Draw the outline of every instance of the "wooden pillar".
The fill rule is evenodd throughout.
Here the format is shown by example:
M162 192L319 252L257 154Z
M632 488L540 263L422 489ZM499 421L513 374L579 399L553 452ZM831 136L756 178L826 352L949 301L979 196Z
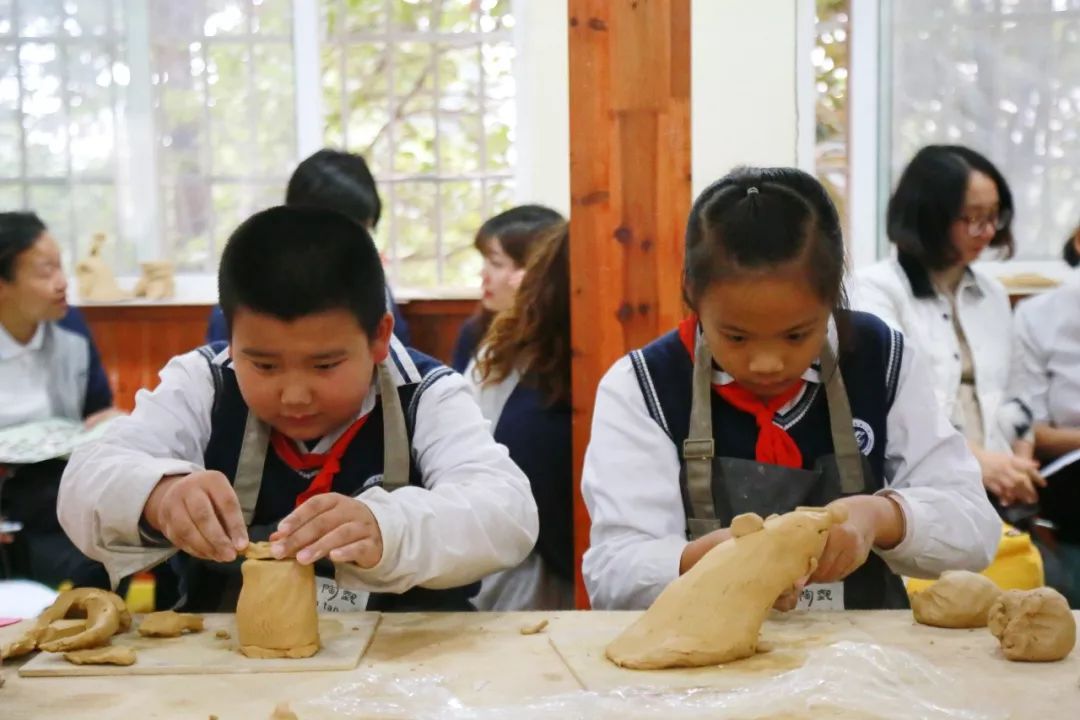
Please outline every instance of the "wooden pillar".
M575 543L578 561L588 544L588 516L580 495L581 468L590 433L596 388L605 371L621 356L674 327L682 317L681 282L683 231L691 200L690 109L690 0L569 0L569 26L571 205L571 265L575 479ZM577 588L578 605L587 606L579 573Z

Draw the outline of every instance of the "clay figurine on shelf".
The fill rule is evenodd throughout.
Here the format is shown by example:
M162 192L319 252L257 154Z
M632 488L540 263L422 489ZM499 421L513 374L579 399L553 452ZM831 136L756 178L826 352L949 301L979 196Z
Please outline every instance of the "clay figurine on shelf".
M120 288L111 269L106 262L103 256L103 249L106 239L105 234L99 233L93 236L89 255L76 264L75 272L79 290L80 302L114 302L131 299L131 293Z
M142 275L135 287L135 296L152 300L165 300L170 299L175 296L174 275L174 264L169 261L154 261L141 263Z

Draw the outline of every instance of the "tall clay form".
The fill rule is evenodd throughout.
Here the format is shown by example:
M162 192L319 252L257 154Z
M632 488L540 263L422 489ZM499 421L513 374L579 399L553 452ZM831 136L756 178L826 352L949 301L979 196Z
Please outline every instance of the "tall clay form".
M320 648L314 568L310 565L302 565L294 560L256 559L250 555L242 566L243 583L237 606L236 620L240 650L245 656L253 658L301 658L313 656Z

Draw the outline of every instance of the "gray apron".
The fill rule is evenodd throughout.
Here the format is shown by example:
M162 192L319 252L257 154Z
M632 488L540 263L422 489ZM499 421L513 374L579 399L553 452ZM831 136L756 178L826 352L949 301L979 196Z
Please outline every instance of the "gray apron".
M771 465L741 458L716 457L712 420L712 386L713 356L702 334L696 342L689 432L683 444L680 482L687 516L688 539L694 539L729 525L738 514L754 512L762 517L789 512L800 506L823 506L841 497L867 493L866 477L872 472L858 448L854 435L852 413L835 353L826 341L821 354L821 374L825 387L834 453L817 459L812 470ZM871 553L867 562L841 583L808 587L800 600L800 607L826 609L875 609L908 607L902 582L875 553Z
M409 484L410 450L404 415L399 394L393 381L388 359L376 367L376 375L382 406L384 441L384 460L382 486L388 492ZM246 526L251 527L262 483L264 466L269 448L271 428L249 411L247 417L233 485ZM334 578L325 576L332 574L332 564L327 561L320 561L316 563L317 579L317 598L320 612L349 612L365 610L368 600L368 593L341 591ZM192 564L201 565L204 572L219 576L225 588L221 594L220 608L234 608L240 591L241 579L237 571L241 560L230 563L214 563L185 556L178 570L184 574Z

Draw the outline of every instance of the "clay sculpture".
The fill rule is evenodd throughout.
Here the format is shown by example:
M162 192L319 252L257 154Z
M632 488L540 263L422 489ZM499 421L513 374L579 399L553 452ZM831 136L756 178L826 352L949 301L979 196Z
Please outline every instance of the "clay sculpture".
M241 652L246 656L254 658L301 658L313 656L320 648L314 568L310 565L302 565L293 558L278 560L271 557L267 543L253 543L245 553L246 559L241 567L243 582L236 611L237 633Z
M804 508L762 521L757 515L736 517L732 523L733 537L710 550L696 565L666 588L649 609L606 648L606 656L615 664L632 669L653 669L715 665L755 655L760 628L776 599L798 581L812 573L823 550L830 528L847 520L844 509L833 505L829 508Z
M911 604L915 620L921 624L944 628L975 628L986 627L991 606L996 602L1003 592L993 581L983 575L966 571L949 571L942 574L941 578L927 589L912 596Z

